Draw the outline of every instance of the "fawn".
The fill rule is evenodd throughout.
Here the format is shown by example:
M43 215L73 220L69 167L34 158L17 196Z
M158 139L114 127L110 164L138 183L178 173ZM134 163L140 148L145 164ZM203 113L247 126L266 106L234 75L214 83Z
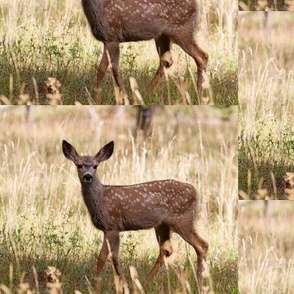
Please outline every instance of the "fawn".
M97 292L101 291L100 279L101 273L107 258L110 253L115 270L120 280L122 286L126 285L125 278L120 268L118 259L119 243L119 232L131 230L137 230L154 228L160 249L158 258L150 272L146 280L147 285L155 276L164 263L164 257L170 256L173 251L170 241L171 230L176 232L195 249L197 256L197 276L199 293L204 293L203 282L203 273L205 269L208 247L208 243L199 236L194 227L194 222L197 212L199 195L196 190L192 185L173 180L166 180L146 182L133 185L104 185L100 182L96 173L98 165L102 162L110 158L114 149L114 142L112 141L106 145L94 156L80 156L72 145L63 139L62 146L63 154L76 165L81 186L82 194L83 198L95 227L104 232L104 238L101 250L97 260Z
M171 42L177 44L188 54L193 58L197 66L197 86L198 98L201 104L207 104L208 99L203 96L203 86L208 78L206 74L206 68L208 61L208 54L201 49L195 41L194 36L197 25L199 8L194 0L113 0L109 1L99 0L82 0L83 9L94 36L98 40L104 43L104 49L101 61L97 71L97 92L96 103L101 105L101 99L99 89L109 64L110 63L116 87L118 88L119 97L118 104L129 104L125 89L119 74L119 43L124 42L136 41L154 39L156 44L157 51L160 59L160 63L156 73L147 88L146 93L150 94L157 85L164 74L165 69L169 68L173 62L170 52Z

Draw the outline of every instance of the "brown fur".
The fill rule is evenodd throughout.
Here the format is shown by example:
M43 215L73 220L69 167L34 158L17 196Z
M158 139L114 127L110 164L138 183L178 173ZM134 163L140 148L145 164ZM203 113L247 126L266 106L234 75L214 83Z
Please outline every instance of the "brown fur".
M155 181L132 185L117 186L103 185L99 180L96 173L97 168L100 162L107 160L113 153L114 143L111 142L106 145L94 156L79 156L74 147L64 140L62 146L65 157L74 162L78 170L78 175L81 183L83 198L95 227L103 231L104 235L104 241L97 262L97 273L98 277L97 292L101 292L101 287L99 279L107 257L110 253L115 270L121 281L121 285L126 285L125 279L118 262L119 236L119 232L124 231L154 228L160 248L160 253L156 262L146 280L147 285L153 279L164 263L164 258L170 256L173 251L170 241L171 230L177 233L195 249L197 256L197 276L199 289L199 293L204 293L203 280L203 273L205 269L208 243L199 236L194 227L194 221L197 214L198 202L198 193L192 185L173 180Z
M110 1L98 0L82 0L83 9L87 18L93 34L95 38L104 43L104 49L102 57L97 73L97 92L96 103L101 105L101 98L99 93L99 89L107 69L110 63L118 95L122 98L117 100L117 103L128 103L127 97L119 72L119 43L124 42L154 39L155 41L160 60L160 64L156 73L146 90L147 94L151 93L157 85L164 74L164 70L172 65L173 61L170 52L171 41L178 45L193 58L197 65L197 85L198 97L201 104L207 103L207 99L203 97L203 87L206 77L206 68L208 60L208 54L199 47L194 38L194 34L196 29L198 8L194 0L114 0Z

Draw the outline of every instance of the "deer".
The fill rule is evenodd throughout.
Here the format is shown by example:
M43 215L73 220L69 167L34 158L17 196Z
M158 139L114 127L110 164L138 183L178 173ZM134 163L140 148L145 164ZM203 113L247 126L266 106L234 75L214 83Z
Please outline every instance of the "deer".
M103 243L97 259L97 278L96 286L97 292L101 293L101 274L107 259L110 255L121 289L127 289L127 283L119 264L119 246L120 240L119 233L124 231L149 229L154 228L159 246L159 255L154 265L148 275L145 282L145 287L153 280L163 265L166 258L172 254L173 250L170 239L172 231L178 234L193 247L197 255L197 271L198 293L207 293L203 284L204 274L207 269L206 257L208 250L208 242L201 238L194 227L194 223L199 207L199 195L195 188L189 184L174 180L160 180L131 185L105 185L101 183L97 175L97 169L100 163L109 159L114 152L114 141L110 142L100 149L95 156L84 155L80 156L71 144L63 139L62 148L64 156L75 164L80 182L82 196L94 226L103 232Z
M121 78L119 74L119 55L120 53L119 44L123 42L134 42L154 39L160 60L158 68L153 78L147 87L146 94L150 95L161 79L164 75L166 69L170 67L173 63L170 51L172 42L178 45L189 55L193 58L197 66L197 93L200 104L207 104L209 99L203 96L203 88L207 87L208 79L206 72L208 60L208 54L199 47L194 37L197 26L199 8L194 0L113 0L109 1L101 0L82 0L82 7L94 37L103 43L103 51L101 60L97 70L97 82L96 103L101 104L100 88L106 72L110 64L115 84L119 98L116 104L130 104Z

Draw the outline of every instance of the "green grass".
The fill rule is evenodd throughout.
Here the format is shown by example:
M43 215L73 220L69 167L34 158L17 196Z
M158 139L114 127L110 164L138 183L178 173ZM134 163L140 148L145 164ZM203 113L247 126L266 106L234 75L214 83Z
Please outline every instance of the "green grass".
M102 44L94 39L84 16L80 1L43 1L41 6L37 0L31 0L25 3L17 0L12 5L10 1L2 0L0 4L0 61L1 71L0 75L1 103L19 104L24 102L19 99L19 94L30 93L30 103L37 103L35 95L27 89L33 88L34 79L41 86L48 76L57 78L62 83L63 104L73 104L77 102L84 104L94 103L96 79L96 69L102 54ZM235 33L236 13L237 6L232 6L224 1L198 1L202 10L197 39L199 43L210 55L209 66L213 103L224 105L237 104L237 45ZM145 97L144 89L148 84L156 71L159 62L154 41L121 44L121 74L127 90L130 96L129 77L135 77L139 85L139 90L143 96L146 104L180 104L183 99L179 91L171 79L162 82L151 97ZM174 64L169 71L171 75L178 79L185 77L186 83L181 86L190 94L193 105L198 103L195 87L193 81L196 68L194 61L175 45L173 51ZM112 80L108 74L102 86L103 104L115 104Z
M294 86L294 75L292 61L294 52L289 40L289 31L294 22L292 13L273 12L272 17L272 27L268 30L263 30L263 13L251 14L241 17L239 43L240 50L239 89L240 110L239 121L239 188L247 198L256 199L259 188L264 188L262 184L274 176L279 183L286 171L293 171L294 163L294 132L293 123L294 105L293 100ZM277 197L283 199L283 190Z
M46 286L44 271L48 266L55 266L62 272L61 280L64 293L72 293L76 288L83 293L94 293L96 258L101 246L102 233L95 229L91 223L80 193L80 186L74 165L64 158L61 149L61 139L66 139L83 153L95 154L101 146L111 140L115 140L115 150L113 156L105 163L100 165L98 171L101 181L106 184L131 184L150 180L172 178L193 184L198 190L201 196L197 227L198 233L210 243L209 254L210 280L216 293L238 293L236 206L237 180L237 107L224 108L208 107L165 107L155 116L153 136L143 142L140 136L134 139L135 115L136 111L134 107L125 108L125 114L118 116L117 112L118 108L102 106L91 108L91 116L88 107L68 106L59 107L47 106L35 106L34 120L30 123L26 122L24 106L16 106L7 109L0 108L0 122L3 130L0 134L1 163L0 168L0 192L1 196L0 215L0 289L8 288L7 293L14 293L21 282L28 283L31 289L39 293L44 293ZM192 293L197 293L194 270L196 258L195 251L174 233L172 240L174 251L168 262L168 270L163 268L146 293L173 293L183 290L188 284ZM124 272L130 285L129 265L135 267L142 282L157 258L158 248L154 230L122 233L120 256ZM103 293L114 293L113 273L109 262L102 274ZM99 118L96 122L93 111Z

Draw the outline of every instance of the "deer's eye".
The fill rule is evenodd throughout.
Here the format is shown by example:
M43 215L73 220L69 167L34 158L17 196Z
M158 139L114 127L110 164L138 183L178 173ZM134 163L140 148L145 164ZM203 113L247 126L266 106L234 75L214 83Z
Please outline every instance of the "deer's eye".
M99 165L95 165L92 167L96 170L98 166Z
M81 169L83 166L81 164L77 164L79 165L76 165L78 169Z

